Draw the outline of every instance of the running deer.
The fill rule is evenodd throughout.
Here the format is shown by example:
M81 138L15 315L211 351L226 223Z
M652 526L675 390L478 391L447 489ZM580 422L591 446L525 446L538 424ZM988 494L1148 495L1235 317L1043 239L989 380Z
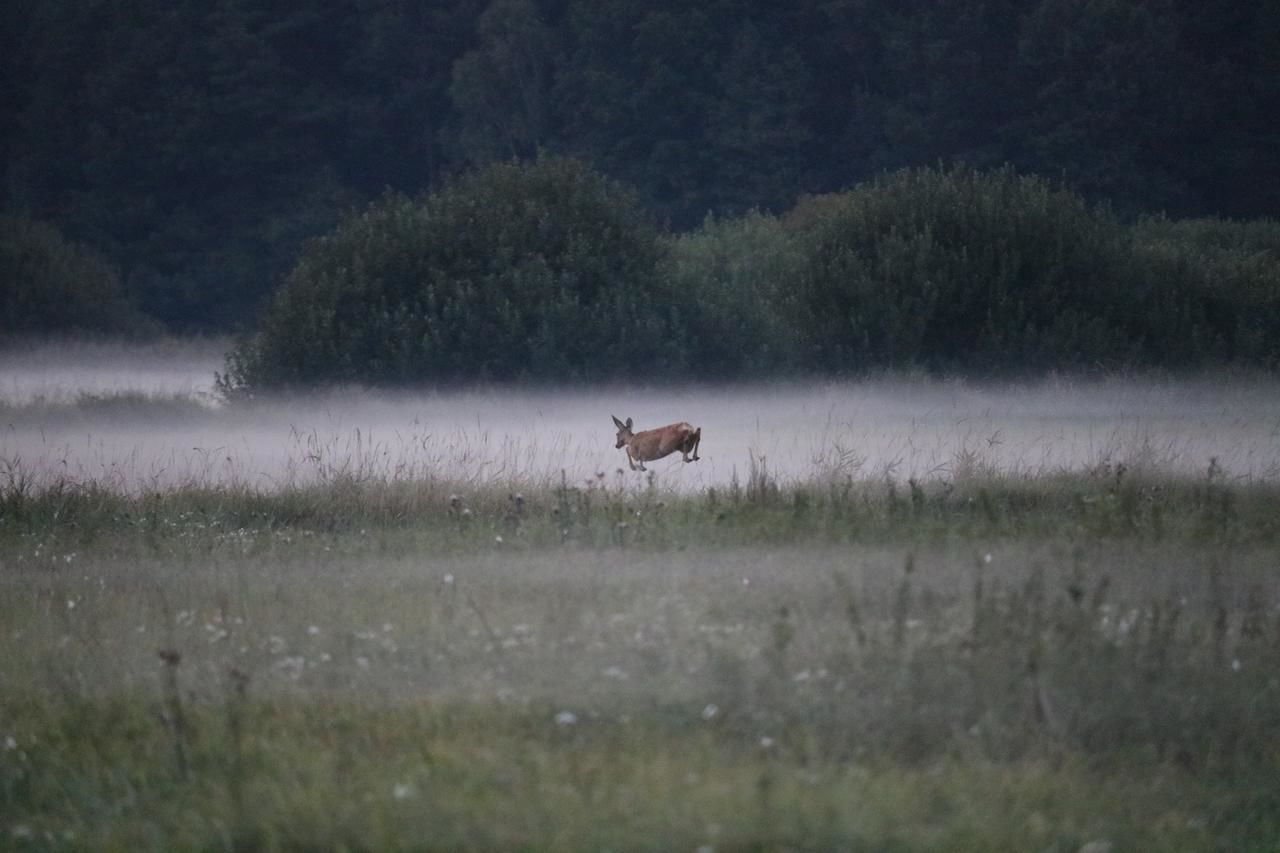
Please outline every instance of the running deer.
M613 420L618 429L616 449L625 448L631 470L647 470L643 463L663 458L678 450L682 453L683 461L687 463L700 460L697 453L701 437L701 428L695 428L684 421L637 433L633 432L633 422L630 417L624 423L613 415Z

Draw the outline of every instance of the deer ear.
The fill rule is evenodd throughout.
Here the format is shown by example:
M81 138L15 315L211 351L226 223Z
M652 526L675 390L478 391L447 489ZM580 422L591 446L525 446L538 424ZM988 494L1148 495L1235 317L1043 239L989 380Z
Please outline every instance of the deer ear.
M625 426L627 429L631 429L633 425L633 423L632 418L629 417L626 421Z
M620 429L625 428L624 424L615 416L611 415L612 419L616 426Z

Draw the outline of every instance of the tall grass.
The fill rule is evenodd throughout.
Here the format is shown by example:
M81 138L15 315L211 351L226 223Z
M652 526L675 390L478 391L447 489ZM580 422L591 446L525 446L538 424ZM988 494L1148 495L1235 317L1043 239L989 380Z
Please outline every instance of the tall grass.
M1104 464L1090 471L1031 477L975 471L898 481L894 477L858 479L849 474L783 482L771 473L767 457L754 455L745 481L691 493L601 473L578 482L560 478L503 483L391 477L345 465L323 470L320 479L264 489L235 484L121 492L99 482L38 479L16 465L0 473L0 538L54 535L89 540L131 536L143 530L164 539L207 536L234 531L266 532L288 528L327 532L374 528L424 535L465 550L487 549L496 537L509 547L540 548L572 540L598 548L619 542L656 547L803 541L934 540L956 535L1043 536L1072 535L1269 542L1280 536L1280 487L1271 481L1228 482L1215 462L1199 477L1130 471L1125 465Z
M89 847L520 846L565 848L702 846L1077 849L1092 841L1143 849L1266 846L1280 817L1267 791L1277 769L1280 697L1269 664L1280 635L1269 578L1276 544L1218 527L1194 532L1199 513L1240 512L1239 491L1207 483L1162 538L1127 523L1118 499L1108 538L1068 518L1050 531L1030 524L971 525L956 515L935 535L917 539L908 518L927 524L933 497L856 495L895 523L880 535L832 544L807 534L793 540L767 536L655 546L641 525L689 526L678 507L624 503L569 485L530 502L571 532L567 539L535 537L464 498L440 507L440 528L315 530L301 524L237 535L216 526L197 536L164 525L126 540L77 541L49 530L8 540L0 660L9 687L0 698L0 797L11 838ZM743 489L736 502L717 495L709 525L782 529L804 511L795 493ZM973 513L1027 517L999 492ZM636 525L624 540L603 528L620 520Z
M920 472L870 462L834 427L805 477L779 469L773 452L748 451L740 472L710 487L680 488L654 475L546 473L515 457L508 477L450 477L407 463L359 430L340 440L297 428L291 436L296 475L270 484L212 477L149 487L67 473L9 457L0 482L0 847L111 849L312 848L1179 850L1268 849L1280 832L1280 805L1272 792L1280 765L1280 687L1272 672L1280 625L1273 575L1280 546L1280 487L1274 476L1233 477L1215 457L1197 471L1169 465L1165 449L1096 453L1085 467L997 465L998 433L977 432L942 466ZM220 409L191 414L195 423L253 412Z

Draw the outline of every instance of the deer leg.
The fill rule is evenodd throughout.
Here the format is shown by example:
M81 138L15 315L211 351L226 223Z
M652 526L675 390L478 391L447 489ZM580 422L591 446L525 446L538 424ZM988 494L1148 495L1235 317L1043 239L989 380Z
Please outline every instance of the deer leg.
M701 458L698 455L698 449L700 445L701 433L701 429L699 426L692 435L692 461L697 461Z

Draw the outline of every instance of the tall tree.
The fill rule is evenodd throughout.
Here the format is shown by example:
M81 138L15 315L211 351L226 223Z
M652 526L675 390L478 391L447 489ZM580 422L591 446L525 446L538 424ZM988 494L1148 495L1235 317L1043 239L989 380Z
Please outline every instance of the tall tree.
M899 4L878 4L847 0L825 6L830 29L822 38L837 45L845 67L827 72L833 79L826 89L831 112L845 119L843 131L830 134L838 145L829 156L846 161L850 179L863 179L882 171L943 161L963 161L976 166L997 166L1007 158L1001 130L1019 108L1017 85L1011 74L1018 10L1026 4L1017 0L963 3L940 0L914 0Z
M454 63L449 91L458 117L452 140L455 156L463 162L482 163L494 160L532 157L548 139L548 92L555 50L554 38L532 0L494 0L479 18L477 27L478 45Z
M1199 205L1184 212L1200 215L1206 213L1250 217L1279 215L1280 172L1264 165L1273 159L1276 146L1275 116L1280 115L1280 5L1270 0L1174 0L1175 17L1182 22L1179 34L1179 50L1195 73L1195 90L1179 92L1181 98L1195 97L1198 108L1195 132L1176 167L1196 188Z
M1018 45L1018 69L1030 88L1031 102L1011 126L1021 149L1014 159L1027 170L1065 179L1072 186L1094 198L1113 200L1120 207L1167 208L1184 211L1195 207L1192 189L1177 165L1193 142L1205 106L1195 72L1178 49L1178 20L1167 0L1041 0L1024 22Z
M789 207L799 193L812 189L811 168L813 132L807 122L813 103L811 74L795 44L768 38L769 29L749 18L741 23L716 75L716 90L707 128L707 142L714 153L715 171L708 176L712 184L708 193L717 212L738 214L749 208L780 210Z
M475 42L475 20L484 7L483 0L363 0L357 22L359 37L344 74L350 90L347 130L340 158L343 180L368 198L390 187L409 193L421 192L439 179L449 165L442 143L455 113L449 91L453 65Z
M36 18L30 51L41 69L22 120L27 124L26 144L11 170L31 212L59 222L73 235L105 250L124 271L126 285L154 314L174 326L224 325L245 315L284 269L301 238L331 224L343 202L320 144L338 119L305 64L315 61L306 49L285 50L293 39L316 47L316 37L295 32L314 10L298 9L294 19L271 16L246 0L220 0L215 4L106 0L85 6L52 4Z

